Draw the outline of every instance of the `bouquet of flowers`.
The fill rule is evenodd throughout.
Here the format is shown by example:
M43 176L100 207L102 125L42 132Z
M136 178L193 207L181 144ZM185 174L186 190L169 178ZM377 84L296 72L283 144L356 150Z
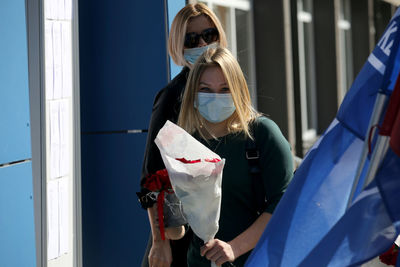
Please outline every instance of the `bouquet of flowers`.
M219 226L218 222L220 214L222 173L225 161L194 138L180 127L169 121L167 121L156 137L155 142L159 149L164 163L169 175L172 187L176 195L182 203L184 213L194 233L205 242L214 238Z

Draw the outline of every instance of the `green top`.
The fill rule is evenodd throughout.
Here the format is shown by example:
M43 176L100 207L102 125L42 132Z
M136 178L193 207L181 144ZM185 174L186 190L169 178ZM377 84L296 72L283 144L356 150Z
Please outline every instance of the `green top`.
M256 198L253 185L254 179L249 172L248 160L246 158L246 137L242 134L229 134L216 140L214 139L206 141L201 138L199 141L223 158L227 159L223 170L221 211L219 222L219 229L215 238L228 242L236 237L254 223L258 216L257 211ZM260 154L261 181L265 189L267 200L267 205L265 212L272 213L287 187L293 175L293 162L289 144L282 134L277 125L271 120L265 117L260 117L255 120L254 133L257 148ZM210 262L204 257L200 257L200 244L199 239L195 237L191 242L188 253L188 264L190 267L199 266L210 266ZM234 264L236 267L243 266L250 253L250 251L235 260ZM230 266L225 264L222 266Z

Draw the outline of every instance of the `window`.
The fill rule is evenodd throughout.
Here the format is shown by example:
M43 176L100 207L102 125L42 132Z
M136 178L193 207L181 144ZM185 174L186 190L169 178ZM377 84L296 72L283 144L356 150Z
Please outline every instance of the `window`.
M228 1L222 0L203 0L198 2L204 3L211 8L220 20L226 34L228 43L228 48L237 59L241 67L247 81L252 99L252 100L256 107L255 69L254 64L253 34L252 17L251 15L250 0L232 0ZM198 1L190 1L192 4Z
M315 72L314 38L313 31L313 19L312 0L298 0L297 3L298 14L297 12L298 28L299 56L299 67L300 89L301 120L303 145L305 152L316 139L317 119L316 91Z
M350 2L347 0L339 0L339 12L337 22L337 41L338 49L337 47L338 55L338 104L340 105L347 91L350 87L352 83L353 79L353 73L352 50L351 32L350 13Z

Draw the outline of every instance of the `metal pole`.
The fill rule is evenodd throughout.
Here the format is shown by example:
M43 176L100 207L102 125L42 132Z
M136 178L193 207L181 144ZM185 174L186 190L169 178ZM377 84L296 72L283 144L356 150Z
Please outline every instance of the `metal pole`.
M364 141L364 144L361 156L359 161L357 170L355 178L353 182L352 188L348 201L346 211L350 206L354 197L355 191L359 182L363 168L364 168L365 163L368 153L368 142L369 130L366 134ZM382 115L383 110L386 105L387 101L389 98L386 94L380 93L378 93L376 99L371 117L368 128L370 131L372 127L378 123ZM373 137L375 134L375 130L372 134Z
M364 181L362 189L363 189L373 180L380 165L387 151L388 150L390 137L388 136L379 136L377 142L376 147L372 155L370 164L365 178Z

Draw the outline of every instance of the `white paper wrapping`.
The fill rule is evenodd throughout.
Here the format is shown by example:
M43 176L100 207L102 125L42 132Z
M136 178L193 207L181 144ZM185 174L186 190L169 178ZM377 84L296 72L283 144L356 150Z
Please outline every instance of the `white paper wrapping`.
M183 206L183 210L192 229L196 235L206 242L214 238L218 230L218 223L220 214L221 198L221 190L222 176L225 160L220 158L218 155L206 147L181 128L169 121L167 121L156 137L155 142L159 149L170 178L172 186L177 196L181 201ZM176 158L183 158L187 160L202 160L197 163L183 163ZM216 159L221 160L218 162L208 162L204 159Z

